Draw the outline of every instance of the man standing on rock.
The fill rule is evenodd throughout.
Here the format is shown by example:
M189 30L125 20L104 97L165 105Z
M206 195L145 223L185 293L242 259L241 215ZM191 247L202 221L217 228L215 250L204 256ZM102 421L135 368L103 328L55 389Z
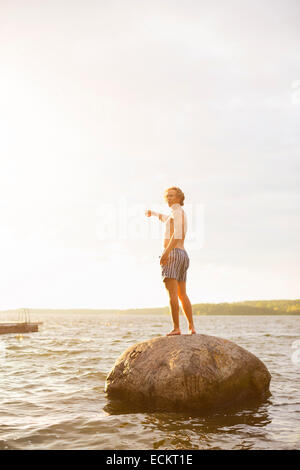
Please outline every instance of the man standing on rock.
M194 334L196 333L193 321L192 308L190 301L186 293L186 276L189 265L189 258L184 246L184 241L187 230L187 219L185 211L182 208L185 197L182 191L177 186L166 189L164 197L166 201L171 209L171 215L166 215L149 210L146 210L145 215L149 217L152 216L157 216L161 221L166 223L164 238L164 250L160 258L160 262L162 273L162 278L169 295L169 300L174 329L166 336L181 335L179 324L179 307L178 296L181 302L182 307L187 319L189 328L189 334Z

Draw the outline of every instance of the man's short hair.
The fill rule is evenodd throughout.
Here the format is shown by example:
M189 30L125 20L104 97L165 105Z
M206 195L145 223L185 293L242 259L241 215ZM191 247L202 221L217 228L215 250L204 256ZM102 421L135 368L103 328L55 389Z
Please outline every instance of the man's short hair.
M180 205L183 206L184 204L185 195L184 194L180 188L173 186L175 187L171 187L165 190L164 197L165 200L167 200L167 194L169 190L175 190L177 194L177 197L179 200Z

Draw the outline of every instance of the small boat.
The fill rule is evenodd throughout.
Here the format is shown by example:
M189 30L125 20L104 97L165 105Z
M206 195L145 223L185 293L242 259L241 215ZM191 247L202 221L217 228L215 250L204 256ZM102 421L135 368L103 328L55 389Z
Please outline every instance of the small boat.
M19 313L17 322L0 322L0 334L19 333L24 333L37 332L39 326L44 322L31 322L29 314L28 309L23 309Z

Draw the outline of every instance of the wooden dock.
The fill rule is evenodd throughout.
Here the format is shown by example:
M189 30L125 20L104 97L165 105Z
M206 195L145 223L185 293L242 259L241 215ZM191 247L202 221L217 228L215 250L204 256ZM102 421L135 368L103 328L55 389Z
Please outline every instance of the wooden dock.
M38 326L44 322L15 322L17 323L0 322L0 334L19 333L23 333L38 332Z

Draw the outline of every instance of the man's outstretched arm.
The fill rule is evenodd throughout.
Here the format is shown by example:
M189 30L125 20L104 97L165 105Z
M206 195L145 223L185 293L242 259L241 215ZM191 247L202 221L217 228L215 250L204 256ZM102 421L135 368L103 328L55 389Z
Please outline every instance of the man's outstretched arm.
M160 213L158 213L152 210L148 210L147 209L146 214L149 218L150 216L154 216L158 217L162 222L165 222L168 218L170 216Z

